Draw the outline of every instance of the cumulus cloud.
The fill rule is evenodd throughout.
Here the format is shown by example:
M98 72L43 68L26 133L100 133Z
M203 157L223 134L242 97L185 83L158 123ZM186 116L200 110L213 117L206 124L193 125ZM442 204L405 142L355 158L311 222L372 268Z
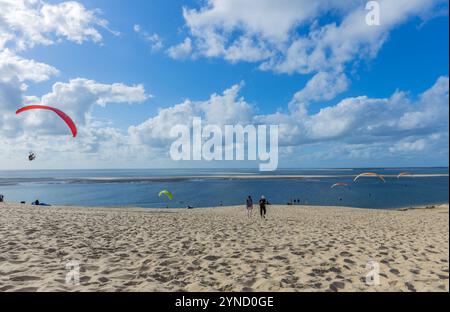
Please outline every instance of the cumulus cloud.
M192 48L192 42L190 38L188 37L181 43L177 45L170 47L167 51L167 53L171 58L176 59L182 59L187 57L191 54Z
M271 1L267 0L256 1L246 0L208 0L204 6L199 9L184 8L183 15L190 33L195 38L198 52L206 56L221 57L232 60L239 60L237 50L241 46L242 60L253 61L267 60L262 64L262 68L275 70L281 72L293 72L308 73L324 69L350 60L362 54L374 56L393 28L413 16L422 16L433 10L442 0L380 0L381 12L381 25L377 27L366 25L366 16L365 1L338 1L320 0L316 1L292 0ZM248 58L245 51L250 48L260 52L260 57ZM323 17L329 14L336 15L338 22L331 22ZM269 49L273 53L266 53Z
M208 44L208 37L203 35L209 32L219 35L227 36L234 31L239 31L250 37L257 36L272 42L278 43L288 40L290 33L294 27L299 26L313 19L323 10L339 10L344 12L358 1L336 1L322 0L314 1L298 0L294 1L290 0L281 0L276 2L268 0L255 1L247 0L242 1L238 0L207 0L202 8L198 9L194 9L184 8L183 15L187 25L194 36Z
M237 84L226 90L221 94L213 94L207 101L194 101L188 100L177 105L159 110L158 114L139 125L130 127L128 131L131 137L133 142L151 145L159 147L167 147L171 142L170 130L175 125L181 125L192 126L192 121L194 117L201 117L205 123L221 126L228 124L234 124L238 123L243 125L251 123L254 115L254 107L239 96L239 92L243 84Z
M68 83L58 82L54 84L51 92L41 97L29 96L24 95L25 90L21 87L20 81L14 80L7 82L0 83L0 110L1 114L0 123L0 136L16 137L22 135L31 136L35 135L62 134L66 134L67 130L64 124L53 114L41 111L32 111L19 117L14 114L15 110L25 104L39 104L52 106L60 109L70 115L82 132L91 125L89 121L92 120L91 112L95 104L96 105L104 106L110 103L137 103L145 101L151 96L146 93L142 85L129 86L121 83L109 84L102 84L91 80L80 78L70 80Z
M258 117L263 121L281 124L283 144L288 145L311 144L319 142L330 141L353 144L371 144L375 142L393 142L397 140L410 139L437 134L448 133L448 114L449 110L448 99L449 81L448 77L440 77L433 87L421 94L418 100L414 101L405 92L396 92L390 98L374 99L363 96L345 99L335 105L321 109L318 113L310 115L306 108L296 111L289 115L282 115L278 114Z
M234 85L220 94L214 94L202 101L188 100L170 107L160 109L156 115L139 124L130 126L127 131L119 130L112 124L97 120L90 113L93 106L119 102L140 102L148 97L141 86L109 85L78 78L65 83L56 83L51 92L37 100L44 104L54 104L70 112L81 126L80 137L75 140L67 140L67 129L56 119L52 121L49 115L25 115L19 127L17 117L0 124L1 137L14 147L4 152L3 159L12 153L28 151L35 148L35 142L39 142L39 149L47 153L54 151L70 153L69 159L82 159L87 163L92 160L114 163L119 158L121 162L125 161L146 163L145 156L160 162L168 159L168 148L174 139L170 134L171 127L178 124L191 126L194 117L202 117L203 123L221 126L228 124L276 124L280 126L281 159L285 159L285 163L304 161L309 163L330 160L334 163L356 164L364 159L373 163L400 158L405 160L416 157L423 159L440 160L448 156L449 77L440 77L433 86L418 96L411 96L407 93L398 91L388 98L370 98L366 96L347 98L316 113L310 113L306 106L288 113L257 115L258 108L239 95L244 83ZM21 90L15 90L16 101L21 98ZM14 137L5 135L9 131Z
M324 100L328 101L333 99L337 95L346 90L349 84L347 76L344 73L337 71L333 72L319 72L316 74L309 80L304 88L296 93L293 98L290 104L291 106L298 105L306 104L312 102L316 102Z
M14 114L15 110L25 102L33 99L30 97L25 97L24 94L28 88L27 82L42 82L59 73L57 69L49 65L20 57L7 49L0 52L0 136L14 136L17 131L17 123Z
M188 100L180 104L160 110L158 114L139 125L130 127L128 131L132 141L141 144L166 148L174 140L170 136L170 130L176 123L191 126L193 117L202 117L204 123L222 126L226 124L275 124L280 126L280 143L284 148L284 153L301 150L300 154L305 155L304 151L315 147L319 150L313 153L315 160L344 154L353 159L376 157L380 155L404 155L410 153L428 154L429 148L434 148L434 153L448 153L448 117L449 107L448 103L449 81L448 77L440 77L434 85L415 100L406 93L398 91L388 98L370 98L366 96L347 98L334 105L321 109L318 113L310 114L305 106L289 113L278 113L266 115L256 115L257 109L238 94L243 84L233 86L220 94L213 94L208 100L195 102Z
M96 105L104 106L110 103L137 103L142 102L151 97L145 93L145 88L141 85L129 86L121 83L109 84L103 84L95 81L82 78L71 79L68 83L57 82L53 85L52 92L44 95L40 101L41 104L56 107L61 109L72 117L76 124L82 127L85 126L91 117L91 112L95 104ZM27 115L24 120L25 121L23 131L36 131L57 132L67 131L55 116L50 117L46 112L37 111ZM62 125L58 128L56 125Z
M47 80L52 76L54 76L59 73L57 69L49 65L42 63L37 62L33 60L25 59L21 57L16 55L8 49L4 49L6 50L0 51L0 80L16 78L20 81L24 81L41 82Z
M313 93L320 94L320 89L313 90L314 86L321 86L321 81L335 84L324 99L329 99L346 90L349 82L344 73L336 73L336 68L343 69L350 63L375 57L393 29L413 17L428 19L443 11L440 5L447 2L443 0L379 0L381 11L381 23L378 27L366 25L366 16L368 12L365 7L366 1L294 0L283 0L279 1L265 0L256 1L248 0L208 0L198 9L184 8L183 15L189 34L183 43L169 49L169 55L174 58L186 57L190 55L222 58L234 63L242 61L259 63L259 69L290 74L297 73L314 75L304 90L299 91L298 97ZM329 16L334 16L331 22ZM312 100L318 96L312 95Z
M54 166L63 168L69 165L75 167L80 163L84 166L91 163L94 167L100 163L118 164L113 162L118 159L123 166L123 160L140 158L142 147L130 144L127 134L109 122L97 119L92 114L92 110L96 105L103 106L113 103L140 103L151 97L145 91L142 85L126 85L122 83L108 84L99 83L95 81L81 78L76 78L66 83L58 82L53 85L52 91L41 97L31 96L26 96L19 80L10 80L6 82L0 82L0 162L11 166L31 150L35 151ZM37 104L50 105L61 109L69 115L76 122L79 132L77 139L71 139L69 131L64 123L54 114L44 111L30 111L19 116L15 115L15 110L23 104ZM65 155L62 159L61 152Z
M65 39L80 44L86 41L101 42L103 37L98 29L104 29L116 34L118 33L109 30L107 21L99 17L99 10L87 10L81 3L74 1L69 1L56 4L50 4L41 0L0 0L0 48L4 48L7 44L11 43L15 49L22 50L38 45L51 45L61 39Z

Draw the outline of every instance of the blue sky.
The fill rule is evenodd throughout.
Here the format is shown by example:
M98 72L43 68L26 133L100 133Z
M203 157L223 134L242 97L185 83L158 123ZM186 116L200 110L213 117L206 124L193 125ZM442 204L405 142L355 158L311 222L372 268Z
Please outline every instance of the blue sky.
M26 165L16 160L24 151L42 148L41 153L53 160L55 168L71 167L76 159L77 167L125 167L180 166L167 159L168 138L157 136L165 127L158 123L161 110L170 109L187 100L192 102L194 114L207 114L195 105L203 102L219 110L225 106L235 110L238 123L259 123L282 119L286 129L296 129L282 143L281 166L298 167L397 166L409 165L424 166L448 165L448 117L437 116L436 110L448 114L448 23L448 1L381 1L381 25L353 34L348 32L359 15L366 16L365 1L348 1L347 5L335 1L315 7L305 1L283 0L274 8L264 1L257 7L233 0L224 5L222 0L200 1L141 1L96 0L76 2L81 11L63 5L64 1L40 1L36 4L23 3L19 10L37 13L37 20L46 14L76 15L82 22L72 27L67 20L59 27L43 26L41 35L52 41L47 43L17 20L8 19L8 9L0 18L0 34L11 35L0 48L4 51L0 77L7 82L16 81L27 88L19 92L24 101L56 101L68 112L73 112L81 128L80 142L36 147L36 134L65 141L63 129L38 129L47 127L45 119L33 124L24 120L24 125L3 135L11 148L3 155L1 167L22 168ZM388 123L380 112L364 117L365 108L350 110L349 124L339 124L339 104L362 96L368 102L377 100L388 115L392 105L397 105ZM51 91L54 85L60 83L70 88L75 77L98 83L86 89L92 95L65 102L64 94ZM42 73L45 78L27 78L6 69L15 68L18 73L25 60L47 65L58 73ZM321 123L325 108L332 108L338 134L318 133L313 122ZM126 89L122 95L130 100L107 100L107 105L98 105L106 95L97 89L121 83ZM384 127L412 115L421 115L422 120L396 126L382 134L364 133L369 128ZM324 97L323 85L305 88L315 77L325 79L330 94ZM433 92L433 108L421 100L421 94L433 88L440 90ZM131 142L137 146L128 147L115 158L110 157L115 145L123 146ZM254 116L248 116L235 105L242 97ZM117 140L108 143L107 136L98 134L101 127L109 129ZM229 102L222 92L234 86L240 86ZM0 8L9 6L10 12L19 12L8 0L0 0ZM176 47L186 39L191 43L187 52ZM224 104L215 104L210 98L215 93ZM6 102L11 91L5 88L0 89ZM12 128L4 118L0 123L0 129ZM100 40L85 30L92 29L100 35ZM0 110L12 113L12 103ZM54 167L46 163L37 163L38 168ZM136 130L153 132L147 138ZM292 5L298 13L292 13L284 8ZM282 14L287 14L286 25L281 25ZM176 48L179 53L171 55L170 50ZM396 95L403 98L397 104ZM131 89L139 85L143 90ZM160 46L152 48L157 40ZM306 116L300 113L305 108Z

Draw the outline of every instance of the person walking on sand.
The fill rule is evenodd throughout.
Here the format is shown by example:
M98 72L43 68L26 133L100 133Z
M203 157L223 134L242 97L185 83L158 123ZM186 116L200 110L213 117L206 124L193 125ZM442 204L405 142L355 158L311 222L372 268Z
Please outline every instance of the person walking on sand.
M253 209L253 201L251 196L249 195L246 200L247 216L249 218L251 218Z
M261 218L266 219L266 209L267 201L264 195L262 195L260 201L259 199L260 212Z

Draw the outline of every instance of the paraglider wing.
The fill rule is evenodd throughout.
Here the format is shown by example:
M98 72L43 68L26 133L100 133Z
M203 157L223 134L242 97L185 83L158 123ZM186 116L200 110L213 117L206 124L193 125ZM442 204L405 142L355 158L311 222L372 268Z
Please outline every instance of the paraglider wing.
M162 190L159 194L159 198L160 197L163 195L167 196L171 201L173 198L173 194L170 192L166 190Z
M332 189L339 186L348 186L348 184L347 183L339 182L340 183L336 183L331 186Z
M355 177L354 182L355 182L361 177L376 177L383 181L384 182L386 182L383 176L380 175L376 173L363 173L359 174L359 175Z
M75 124L71 118L63 112L60 110L49 106L39 105L29 105L31 106L26 106L21 108L16 111L16 115L29 110L40 109L53 111L55 113L65 122L70 129L74 138L75 137L77 136L77 128Z

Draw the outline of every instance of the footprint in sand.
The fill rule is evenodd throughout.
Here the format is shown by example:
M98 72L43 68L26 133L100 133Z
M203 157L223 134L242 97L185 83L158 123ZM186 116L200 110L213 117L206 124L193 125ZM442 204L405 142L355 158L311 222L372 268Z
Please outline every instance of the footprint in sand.
M208 255L202 258L209 261L215 261L219 259L220 259L220 257L212 255Z
M41 280L41 278L36 276L14 276L9 278L11 279L9 280L14 281L23 282L32 281Z
M393 274L398 275L396 276L400 275L400 271L394 268L392 268L391 270L390 268L390 272Z
M405 285L409 291L414 292L416 292L416 290L414 286L410 283L406 282Z
M106 277L100 277L99 279L98 277L98 281L103 284L107 283L108 281L109 283L109 279Z
M343 260L345 263L350 264L355 264L355 262L353 260L349 259L347 259L347 258Z
M329 286L331 288L329 289L336 292L338 291L345 288L345 284L344 282L336 281L334 282Z
M20 288L13 291L17 292L36 292L38 288L36 287L23 287L25 288Z

